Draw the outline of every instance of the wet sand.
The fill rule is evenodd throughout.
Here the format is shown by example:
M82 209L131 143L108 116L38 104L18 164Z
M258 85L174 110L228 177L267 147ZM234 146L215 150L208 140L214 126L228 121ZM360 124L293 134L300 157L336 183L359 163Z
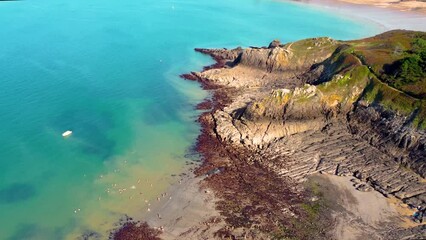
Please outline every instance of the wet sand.
M390 230L393 227L413 227L421 225L410 220L410 217L414 211L400 201L390 197L387 198L378 192L371 189L366 191L359 191L354 186L357 182L356 178L344 176L338 176L326 174L317 174L310 177L311 180L319 184L320 189L324 193L327 200L331 205L332 215L337 220L334 229L334 234L337 239L347 240L354 239L360 239L367 236L367 239L381 239L377 232L371 230L380 229L387 226ZM370 229L370 233L365 231Z
M152 203L149 210L142 214L141 218L149 224L153 228L159 229L163 232L161 236L162 239L202 239L208 236L212 236L214 232L220 228L220 224L217 224L220 220L219 212L215 209L215 198L213 193L200 184L204 177L196 177L190 172L185 178L171 186L167 192ZM210 223L215 223L215 227L210 228Z

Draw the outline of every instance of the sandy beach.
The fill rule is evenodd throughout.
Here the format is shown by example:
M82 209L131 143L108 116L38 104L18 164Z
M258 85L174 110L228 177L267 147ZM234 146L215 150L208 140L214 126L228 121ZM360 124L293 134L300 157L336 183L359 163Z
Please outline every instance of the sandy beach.
M193 174L189 172L188 176L171 186L165 195L152 204L150 211L143 214L141 218L148 223L151 227L159 229L163 232L161 236L162 239L204 239L211 235L220 228L219 220L220 216L219 212L215 209L215 198L213 192L202 186L202 181L205 177L197 177ZM214 228L209 226L210 223L215 223Z
M426 31L426 6L426 2L419 2L415 1L401 2L397 4L398 7L390 1L372 1L368 0L364 1L352 0L308 0L297 2L301 4L305 4L322 9L326 11L332 11L343 17L353 19L357 21L365 22L365 24L375 24L383 31L395 29L415 30L420 31ZM406 8L401 7L408 4L417 4L422 6L418 9Z
M384 0L338 0L341 1L355 4L368 5L375 6L385 8L391 8L396 9L402 11L411 11L415 12L426 13L426 2L420 1L406 1Z
M380 229L383 224L391 227L393 223L398 223L399 226L404 228L417 226L420 224L412 222L409 218L412 212L407 205L392 197L385 197L381 194L371 189L366 191L358 191L354 186L359 182L356 178L344 176L338 176L326 174L315 174L309 179L314 179L323 190L328 199L332 203L333 217L338 220L334 230L336 238L341 240L360 239L364 237L368 239L380 239L376 231L366 232L367 226L373 226L373 229Z

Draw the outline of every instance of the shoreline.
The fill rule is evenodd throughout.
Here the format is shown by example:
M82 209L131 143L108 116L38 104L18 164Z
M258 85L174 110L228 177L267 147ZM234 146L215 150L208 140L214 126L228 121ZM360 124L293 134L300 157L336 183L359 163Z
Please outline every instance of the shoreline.
M418 1L402 1L382 0L378 0L380 1L374 0L337 0L339 1L347 3L362 5L366 5L383 8L388 8L398 10L402 12L410 12L415 13L426 14L426 2Z
M272 149L272 153L264 155L261 153L263 148L261 145L259 150L247 151L236 146L236 141L232 139L235 135L232 129L236 127L235 123L230 124L230 121L238 120L243 113L238 113L241 106L241 101L245 102L246 100L241 100L241 95L253 93L249 86L245 91L242 86L232 84L237 84L241 77L248 77L243 72L248 70L247 66L243 66L237 71L238 63L234 64L234 60L240 55L233 53L242 51L239 48L230 50L222 49L196 49L196 51L209 55L217 62L212 66L221 67L220 69L206 67L202 72L198 73L194 72L188 75L184 75L185 79L199 81L204 89L213 89L213 101L208 103L209 106L213 105L210 111L200 116L200 121L203 130L198 142L197 149L204 157L203 165L197 171L203 173L219 168L224 168L222 176L218 176L213 180L208 183L215 193L224 201L231 201L230 205L242 202L247 198L239 196L242 191L250 192L244 184L248 185L253 189L261 189L266 187L252 181L252 177L258 177L268 172L261 163L259 166L256 162L264 158L275 158L277 153ZM329 184L323 187L321 191L326 191L331 187L339 185L343 181L347 181L345 188L341 188L336 192L335 196L344 195L340 201L344 203L356 198L359 200L349 204L344 204L337 202L333 205L340 205L341 209L335 210L344 218L336 222L326 213L322 217L321 222L319 226L313 226L316 228L335 226L340 227L340 233L332 232L337 236L343 237L340 239L353 239L354 236L362 235L368 232L379 238L384 231L389 231L393 238L391 239L397 239L405 234L421 234L426 225L416 224L409 220L412 211L412 207L421 204L422 198L420 194L418 199L405 200L396 192L384 190L382 185L372 182L371 186L367 187L369 177L356 177L359 170L353 170L352 174L346 170L341 170L338 163L336 169L330 169L326 168L314 172L318 172L325 175L331 174L329 178ZM303 213L293 206L303 206L310 197L310 192L309 188L304 190L297 189L299 184L285 178L279 180L272 177L266 181L262 180L263 184L273 182L282 187L295 184L294 188L284 189L288 192L279 194L290 199L276 201L274 205L288 206L291 213L301 217L303 223ZM358 137L341 133L343 129L336 125L336 127L330 128L326 132L330 132L330 136L342 135L330 139L333 144L337 140L343 139L350 142L348 146L352 147L360 144ZM231 228L239 226L236 219L231 215L238 215L240 210L228 209L219 203L218 208L222 210L225 217L225 222L231 225ZM406 172L404 169L398 169L395 174L402 181L408 181L404 178L418 179L414 188L420 187L424 182L420 175ZM382 204L384 214L376 211L379 206L371 208L362 201L364 193L370 198L386 204ZM379 156L383 153L379 151L375 147L368 145L362 145L361 149L367 149L365 154L362 158L370 158L373 156ZM221 181L231 180L242 179L237 182L238 186L233 189L234 196L222 189L228 185L224 184L221 185ZM344 230L346 225L353 221L351 216L349 216L355 214L363 220L357 223L357 227ZM327 142L327 134L320 133L323 135L318 137L317 142L325 143L324 149L328 149ZM389 159L375 163L379 168L383 163L386 166L394 164L390 157ZM308 136L299 133L300 141L311 141L307 139L301 140L305 137L312 138L316 134L308 132ZM236 232L242 236L246 236L254 233L246 230L238 230L243 232ZM254 48L254 51L259 50L268 51L274 43L273 41L269 47ZM252 84L257 85L256 80L245 79L247 86ZM269 189L261 196L264 198L270 194L274 194L274 190ZM316 154L301 150L302 155L298 155L298 158L308 155ZM295 150L288 150L283 150L285 156L292 155ZM250 58L238 61L254 61L252 62L243 62L246 64L251 64L258 61ZM329 232L322 231L323 237L330 238ZM273 207L267 210L276 213L281 208L275 209ZM243 166L248 162L256 167L253 168ZM218 149L218 153L211 153L209 150L213 148ZM247 216L256 216L256 213L248 211ZM353 178L348 181L343 179L351 174ZM254 198L256 203L259 203L257 196L249 196L249 198ZM290 176L294 175L293 170L288 170ZM256 95L251 95L250 100L256 99ZM301 178L296 171L296 180ZM267 202L273 202L277 199L272 198ZM341 236L347 230L349 235ZM290 146L294 137L289 138ZM302 168L296 164L295 170ZM311 147L313 142L308 144L307 149ZM365 173L375 175L373 166L373 172ZM378 233L372 229L381 229ZM229 232L222 236L231 236ZM284 146L277 144L277 147L281 148ZM229 114L232 120L226 119L230 117L226 114ZM288 45L280 45L284 48ZM331 152L335 147L331 146ZM237 172L238 170L244 173L242 174ZM260 203L264 206L268 203ZM368 219L376 219L374 222ZM330 202L336 201L333 198ZM386 227L380 226L383 223ZM307 175L301 177L305 179ZM393 220L388 222L388 218ZM401 187L398 191L405 188ZM353 208L357 209L354 213ZM389 228L394 230L385 230ZM369 154L374 155L367 157ZM369 229L364 232L365 228ZM243 179L243 183L239 182ZM354 182L353 186L350 182ZM393 202L389 201L393 198ZM297 230L294 234L298 234ZM360 164L355 162L355 165ZM277 169L280 172L284 171ZM346 148L347 146L340 146ZM251 221L247 219L244 221Z
M212 97L206 99L198 104L196 110L207 110L199 116L198 121L202 127L196 143L196 151L202 155L202 163L193 170L187 170L187 175L181 184L176 183L169 187L171 199L154 204L150 212L144 215L142 219L152 227L162 229L161 239L198 239L211 236L218 231L226 237L227 233L222 231L226 220L226 216L221 215L215 206L221 197L215 196L216 190L211 191L212 183L206 184L205 180L211 177L215 179L214 175L201 177L210 172L215 171L224 165L229 166L229 159L218 159L218 155L222 157L226 155L234 160L247 156L244 151L230 154L228 145L222 143L219 139L214 138L211 131L216 123L211 121L211 117L216 110L224 107L231 102L228 96L230 89L226 89L199 76L194 72L180 75L183 79L199 82L203 90L212 91ZM392 29L393 23L385 20L386 14L398 12L399 16L394 18L410 15L408 20L419 19L426 19L426 14L410 12L401 12L393 8L385 9L370 5L359 5L342 1L315 0L301 3L329 10L330 8L339 10L339 14L343 15L349 13L361 19L375 21L386 29ZM201 72L226 67L227 59L219 57L204 49L194 49L201 53L210 55L215 62L211 65L205 66ZM354 9L368 9L382 13L382 17L372 19L365 16L372 12L352 13ZM398 26L411 26L415 29L421 24L409 25L413 23L405 20ZM396 203L391 203L393 210L388 211L395 211ZM212 148L220 148L219 151L211 152ZM403 207L399 206L405 211L409 211L407 206ZM419 26L425 31L426 26ZM300 192L299 197L305 194ZM301 201L295 196L295 200Z
M206 232L210 229L207 228L209 222L214 222L219 219L219 214L215 208L215 199L212 192L202 187L201 183L204 177L196 177L192 172L184 178L171 186L165 195L164 199L154 203L151 207L151 211L144 214L143 219L153 228L162 231L161 239L185 239L189 238L194 239L199 238L198 231ZM188 226L191 226L192 231L188 231ZM209 232L209 235L214 233Z

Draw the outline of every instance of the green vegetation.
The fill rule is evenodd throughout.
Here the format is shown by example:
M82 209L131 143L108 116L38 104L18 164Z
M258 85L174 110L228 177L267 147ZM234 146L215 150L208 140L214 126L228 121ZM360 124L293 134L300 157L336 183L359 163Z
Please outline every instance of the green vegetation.
M426 91L425 87L426 77L426 40L422 38L418 37L412 41L412 46L410 50L405 51L405 57L395 62L388 67L386 74L384 77L387 82L394 87L400 89L409 94L414 96L421 97L426 97Z
M301 218L293 221L293 231L298 233L298 235L292 235L290 234L288 239L327 239L326 230L329 225L332 221L331 216L329 213L330 206L323 193L319 184L312 180L310 180L305 183L305 187L308 200L301 204L300 208L302 216Z
M351 104L358 100L363 100L370 104L379 105L396 113L410 117L412 126L421 129L426 129L426 33L398 30L379 35L371 38L349 42L340 53L336 53L330 59L333 64L331 70L334 74L328 82L318 85L318 89L324 94L324 98L333 101L338 100L340 104ZM361 61L362 66L355 64L355 61L346 53L350 53ZM361 95L354 94L354 91L361 89L364 91ZM349 62L353 64L346 64Z
M418 99L412 97L396 89L392 88L373 77L368 86L366 87L365 92L363 99L372 104L379 104L386 108L394 111L400 114L407 115L411 114L415 110L420 107L421 103Z
M320 239L328 239L327 230L332 221L331 216L329 213L329 207L319 186L316 182L310 180L306 182L306 197L308 200L298 206L299 210L300 218L296 218L290 219L290 226L286 226L282 225L278 226L278 231L271 232L271 239L288 240L292 240L309 239L313 240Z
M305 114L309 116L317 116L319 112L332 116L343 115L353 110L355 106L371 106L380 109L384 109L404 117L404 121L413 128L426 129L426 33L422 33L407 31L393 31L372 38L348 42L335 42L324 40L324 52L331 54L329 58L322 62L315 65L314 77L308 79L312 85L307 84L293 90L276 89L266 97L253 103L246 113L250 113L251 117L260 118L265 117L269 119L281 116L293 110L296 114L290 117L303 118ZM286 219L276 222L275 227L266 230L272 239L327 239L326 230L333 221L329 210L333 208L333 199L328 198L321 191L327 192L327 188L322 188L313 181L308 181L306 187L306 201L296 203L294 208L288 209L298 218ZM294 43L291 48L295 56L312 57L310 51L321 51L321 46L316 45L317 40L306 40ZM247 221L242 214L234 219L234 226L246 226ZM236 212L245 212L244 208L240 208L238 204L227 207Z
M325 69L317 80L311 84L316 85L313 89L308 85L291 92L276 90L269 96L253 105L252 112L260 116L267 116L269 112L277 112L288 104L303 104L307 106L314 106L318 104L336 113L350 111L355 103L361 100L373 106L380 106L397 114L407 117L408 123L412 126L419 129L426 129L426 33L398 30L389 32L370 38L360 40L344 42L338 42L324 38L303 40L288 45L296 56L313 57L318 53L331 55L328 59L318 64ZM311 206L313 211L315 206Z
M313 59L317 58L321 56L326 56L332 54L335 50L337 46L339 46L338 42L330 38L326 37L321 37L319 38L314 38L306 39L287 44L286 47L291 53L292 56L291 59L292 62L297 62L306 60L307 57Z
M336 105L336 100L342 105L349 107L359 98L364 88L367 86L369 74L369 69L365 66L357 66L350 69L343 75L335 75L332 80L324 83L317 86L318 90L320 90L322 94L322 100L327 106L331 106Z

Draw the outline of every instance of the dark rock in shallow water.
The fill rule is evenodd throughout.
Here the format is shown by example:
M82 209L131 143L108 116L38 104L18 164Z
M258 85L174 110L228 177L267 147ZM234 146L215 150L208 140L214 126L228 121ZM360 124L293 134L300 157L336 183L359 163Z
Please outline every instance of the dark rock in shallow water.
M163 232L158 229L151 228L146 222L132 221L134 220L131 219L121 222L121 226L111 233L109 239L112 240L160 240L159 235Z
M92 231L87 231L81 235L78 239L79 240L95 240L102 239L101 233L100 235L99 233Z
M28 199L33 197L36 193L36 191L33 185L22 183L15 183L5 188L0 190L0 203L4 203L8 204L27 200Z
M18 226L17 227L15 231L11 236L6 239L10 240L14 240L33 239L64 239L64 227L60 227L52 228L44 227L40 225L34 224L22 224ZM2 240L4 236L0 236Z

